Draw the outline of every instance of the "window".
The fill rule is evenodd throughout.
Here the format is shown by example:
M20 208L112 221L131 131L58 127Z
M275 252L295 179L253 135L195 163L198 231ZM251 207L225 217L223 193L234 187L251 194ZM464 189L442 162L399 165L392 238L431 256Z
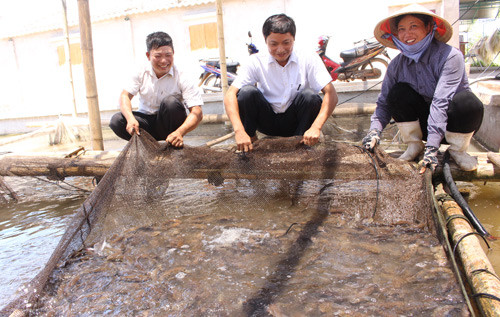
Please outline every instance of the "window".
M198 24L189 26L190 39L191 43L191 50L208 49L213 49L218 48L217 33L217 26L215 22L210 23Z
M74 65L81 64L82 62L82 56L81 52L80 43L72 43L74 44L70 44L70 50L71 64ZM59 64L60 66L65 64L66 62L65 50L64 45L61 45L57 46L57 51L59 60Z

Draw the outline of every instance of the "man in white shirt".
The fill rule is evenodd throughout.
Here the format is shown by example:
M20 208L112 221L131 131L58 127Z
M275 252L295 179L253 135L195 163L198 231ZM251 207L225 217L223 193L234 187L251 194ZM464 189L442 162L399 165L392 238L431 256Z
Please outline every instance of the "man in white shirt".
M233 126L238 151L251 151L253 147L252 143L257 139L256 132L257 130L267 135L284 137L296 135L303 135L302 143L311 146L318 142L323 125L332 113L337 103L338 99L335 89L331 83L332 79L319 56L313 52L309 54L304 54L293 51L296 29L294 20L284 14L277 14L268 18L263 25L263 33L268 49L268 53L251 55L249 62L243 66L238 75L226 94L224 101L226 112ZM324 93L323 100L319 95L319 90Z
M134 133L140 134L139 128L144 129L157 140L165 140L175 147L182 147L184 135L196 128L202 119L202 108L203 102L200 91L195 82L174 65L174 51L172 39L166 32L156 32L148 35L146 40L147 50L146 55L150 63L135 74L120 95L120 113L115 113L110 122L110 128L121 138L129 140ZM138 111L132 111L131 99L139 93L139 106ZM188 108L189 114L185 113Z

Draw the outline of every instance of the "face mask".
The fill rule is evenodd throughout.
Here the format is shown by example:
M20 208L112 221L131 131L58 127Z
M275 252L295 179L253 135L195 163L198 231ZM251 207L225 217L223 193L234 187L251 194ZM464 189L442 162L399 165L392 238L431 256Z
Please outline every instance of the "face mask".
M433 39L435 34L436 26L434 26L433 30L423 39L419 42L413 45L409 45L405 44L399 40L396 36L391 36L397 48L401 51L403 55L413 60L418 63L421 56L429 46Z

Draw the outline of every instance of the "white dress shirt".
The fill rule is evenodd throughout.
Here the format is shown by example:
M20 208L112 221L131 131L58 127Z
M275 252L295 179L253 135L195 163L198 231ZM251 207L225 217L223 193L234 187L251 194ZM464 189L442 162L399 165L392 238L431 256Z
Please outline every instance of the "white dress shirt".
M244 86L257 84L258 89L262 92L267 101L271 104L275 113L283 113L289 107L300 90L310 88L319 93L332 79L321 59L318 55L312 52L308 54L292 51L288 63L284 66L279 65L277 61L267 52L255 54L251 56L246 64L242 66L232 86L240 89Z
M148 63L134 74L125 87L126 91L133 95L139 95L139 107L138 111L147 114L154 114L158 112L161 101L168 96L172 95L181 101L188 108L196 106L202 106L203 102L199 88L193 79L190 78L184 73L177 68L174 63L169 72L160 78L157 78L156 74L153 69L151 64Z

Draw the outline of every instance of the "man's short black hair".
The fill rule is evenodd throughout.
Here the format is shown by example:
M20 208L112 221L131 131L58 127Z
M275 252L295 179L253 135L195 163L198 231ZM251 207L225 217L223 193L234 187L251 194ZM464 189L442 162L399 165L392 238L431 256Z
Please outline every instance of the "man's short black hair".
M289 33L295 38L296 31L296 27L293 19L284 14L277 14L269 17L264 23L262 31L265 39L266 40L268 36L272 33L276 33L283 34Z
M152 49L156 49L162 46L170 46L174 50L172 38L166 33L164 32L156 32L149 34L146 39L147 51L149 53Z

